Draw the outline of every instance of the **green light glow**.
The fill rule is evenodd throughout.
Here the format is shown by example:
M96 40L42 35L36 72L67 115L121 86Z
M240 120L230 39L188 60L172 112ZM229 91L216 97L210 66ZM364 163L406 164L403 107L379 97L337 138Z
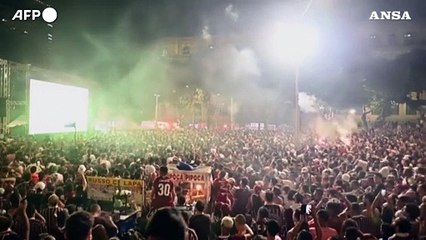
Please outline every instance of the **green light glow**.
M36 80L30 79L30 85L29 108L29 134L59 133L75 131L73 127L65 127L75 122L76 124L77 131L87 131L88 119L88 103L89 93L88 89Z

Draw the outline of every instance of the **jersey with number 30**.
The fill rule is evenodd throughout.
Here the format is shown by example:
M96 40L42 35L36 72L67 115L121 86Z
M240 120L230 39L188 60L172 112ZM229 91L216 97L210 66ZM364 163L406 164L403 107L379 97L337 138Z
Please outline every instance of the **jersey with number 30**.
M173 207L174 197L173 193L174 189L174 185L172 181L172 180L167 177L159 177L155 179L153 186L153 192L152 207L156 209L163 207Z

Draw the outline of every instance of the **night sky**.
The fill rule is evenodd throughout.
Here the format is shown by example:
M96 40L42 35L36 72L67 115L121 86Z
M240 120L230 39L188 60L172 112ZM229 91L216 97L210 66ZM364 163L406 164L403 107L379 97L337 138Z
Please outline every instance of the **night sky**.
M112 86L135 68L141 57L133 52L144 52L155 42L166 37L185 36L201 37L203 27L208 26L210 35L253 34L262 37L262 29L271 22L296 14L300 15L307 6L308 1L294 0L136 0L77 0L70 1L37 0L0 0L0 19L7 19L0 23L0 58L4 58L85 76ZM307 20L321 27L322 34L326 39L320 54L306 63L303 71L302 82L311 82L315 77L315 84L304 84L307 92L314 88L321 89L335 81L346 82L351 90L350 81L363 81L372 70L368 68L369 63L380 61L384 64L388 61L397 61L402 56L413 54L422 62L426 40L426 0L313 0L305 16ZM32 8L43 9L43 4L53 6L58 12L58 19L54 24L53 33L54 39L50 50L47 54L46 24L40 19L33 22L10 22L15 10ZM371 11L389 10L408 11L412 21L383 21L377 22L369 20ZM274 60L264 58L261 53L255 52L262 72L262 82L270 82L272 87L280 74L271 64ZM232 19L226 13L226 8L231 5L236 18ZM342 90L341 95L348 95ZM114 68L114 73L109 71Z

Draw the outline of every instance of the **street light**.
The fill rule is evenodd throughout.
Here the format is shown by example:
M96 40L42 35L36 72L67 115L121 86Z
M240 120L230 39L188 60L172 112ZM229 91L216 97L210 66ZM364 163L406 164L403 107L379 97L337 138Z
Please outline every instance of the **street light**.
M232 96L231 95L230 102L230 127L232 131L234 128L234 100Z
M158 94L154 94L155 100L155 125L156 129L158 125L158 107L159 99L160 95Z
M318 44L318 36L315 30L301 23L302 21L301 20L291 23L278 23L272 26L271 33L269 34L271 42L268 43L268 46L274 49L274 59L276 59L280 62L285 62L291 65L295 70L294 90L295 114L294 124L295 130L295 141L298 142L300 133L300 117L299 94L299 75L300 65L302 64L303 60L313 54Z

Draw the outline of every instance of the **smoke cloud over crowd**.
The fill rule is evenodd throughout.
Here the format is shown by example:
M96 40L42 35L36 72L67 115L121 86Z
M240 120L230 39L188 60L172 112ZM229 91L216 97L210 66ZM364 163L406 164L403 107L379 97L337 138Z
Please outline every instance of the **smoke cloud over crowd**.
M307 93L303 92L299 92L299 96L298 97L300 109L301 111L309 113L314 113L318 111L317 106L317 99L316 97L312 95L308 95Z

